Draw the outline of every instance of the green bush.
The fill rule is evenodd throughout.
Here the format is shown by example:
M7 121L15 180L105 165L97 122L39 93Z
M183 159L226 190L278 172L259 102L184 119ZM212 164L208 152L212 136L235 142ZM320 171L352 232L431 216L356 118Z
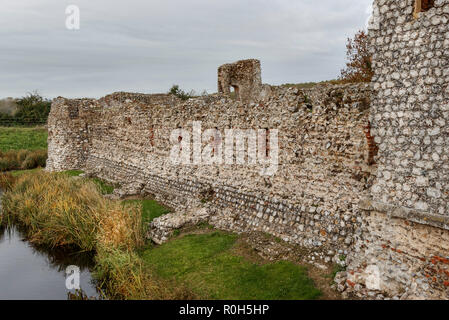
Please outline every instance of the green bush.
M17 100L18 109L14 117L15 119L20 120L27 122L46 122L51 108L51 101L44 98L36 93L31 93Z
M23 97L15 101L17 108L16 112L12 114L4 112L0 113L0 123L7 126L21 125L40 124L46 123L51 107L51 101L39 95L38 93L34 92L35 93L30 93Z
M168 93L174 95L182 100L187 100L196 96L195 92L193 90L190 92L189 93L184 91L181 89L180 89L179 85L173 85Z

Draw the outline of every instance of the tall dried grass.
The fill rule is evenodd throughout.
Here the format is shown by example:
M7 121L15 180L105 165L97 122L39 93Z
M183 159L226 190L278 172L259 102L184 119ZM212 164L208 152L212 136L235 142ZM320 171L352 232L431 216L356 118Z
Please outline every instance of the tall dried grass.
M0 150L0 171L20 170L21 169L25 170L40 167L45 167L47 158L47 150L36 150L32 151L28 150L9 150L11 151L1 152Z
M103 242L109 246L117 247L124 246L131 251L142 244L140 228L135 227L140 224L141 218L137 206L123 206L120 202L109 201L101 196L96 185L88 180L71 178L64 175L52 174L40 172L19 176L10 190L5 193L3 200L5 214L26 227L31 242L38 244L44 244L52 247L73 246L89 251L94 250L99 242Z
M96 265L94 275L110 298L119 299L179 299L192 297L189 291L182 287L173 291L165 284L154 278L148 270L143 270L143 264L137 252L144 244L143 226L140 206L131 203L125 204L118 201L112 201L104 198L101 194L97 185L88 179L74 178L67 175L55 174L44 172L35 172L22 175L10 181L5 176L4 181L9 186L3 197L3 211L5 220L15 222L25 227L30 242L51 247L71 247L86 251L96 251Z
M0 189L4 191L9 190L11 189L14 184L16 180L16 178L12 175L9 173L0 173Z

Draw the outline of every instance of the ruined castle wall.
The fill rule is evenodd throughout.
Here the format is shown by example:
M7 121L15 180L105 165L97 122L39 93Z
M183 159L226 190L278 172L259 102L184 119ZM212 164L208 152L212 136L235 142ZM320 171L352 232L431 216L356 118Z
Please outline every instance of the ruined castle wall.
M449 124L449 1L435 1L435 7L426 12L421 12L418 19L413 18L414 0L403 0L399 1L376 1L379 9L376 24L370 31L370 35L374 52L373 61L375 73L371 116L373 127L373 133L379 145L378 161L379 165L378 178L372 190L373 196L380 201L443 215L449 215Z
M231 87L234 89L235 95L240 101L248 102L257 97L262 88L261 69L260 61L255 59L250 59L248 60L243 60L230 64L221 65L218 69L218 93L222 93L227 94L231 92Z
M218 227L235 231L262 231L309 248L327 249L324 254L331 256L339 252L344 253L353 241L353 232L361 221L357 203L370 185L370 168L367 164L367 142L365 131L368 119L370 88L366 84L350 86L321 86L307 90L265 86L264 92L256 102L247 104L219 94L182 101L170 95L146 95L117 93L98 100L75 100L57 99L53 104L49 124L49 137L50 159L47 170L56 171L77 168L110 181L131 185L136 189L153 194L162 202L174 208L205 207L212 213L211 222ZM174 165L169 158L171 148L170 137L172 130L179 128L192 129L192 121L202 121L202 130L217 128L223 133L225 129L279 129L279 171L272 177L260 175L260 167L244 165ZM72 105L79 105L79 118L66 117Z
M95 108L92 108L94 100L84 99L72 100L70 101L62 98L58 98L53 101L53 105L59 106L64 103L64 107L52 108L48 120L48 153L47 168L57 171L77 169L85 166L85 163L90 150L90 146L91 136L89 135L92 118L96 113Z
M262 231L321 253L325 260L349 252L347 271L337 278L338 287L347 294L354 293L360 297L435 298L449 299L449 154L448 150L449 132L449 0L426 1L426 11L415 8L416 0L375 0L369 32L375 73L372 85L320 86L307 90L261 85L259 63L253 59L223 66L219 69L219 94L182 101L173 96L117 93L98 100L70 100L59 98L53 103L49 121L49 151L48 170L84 169L90 174L127 186L129 190L154 194L161 202L187 213L195 210L211 212L210 222L217 227L234 231ZM279 129L280 156L278 172L272 177L260 175L260 166L224 165L174 165L170 159L170 134L177 128L191 129L193 121L201 121L203 129L217 128L223 133L225 129ZM230 86L240 90L234 99L228 95ZM166 234L155 234L162 242Z
M366 287L386 292L391 296L407 298L449 298L448 250L449 246L449 33L449 0L435 0L433 8L414 16L415 0L376 0L374 4L374 14L370 27L370 34L374 71L371 113L372 132L379 147L377 176L371 191L371 197L365 202L362 226L360 236L349 259L349 290L361 291Z

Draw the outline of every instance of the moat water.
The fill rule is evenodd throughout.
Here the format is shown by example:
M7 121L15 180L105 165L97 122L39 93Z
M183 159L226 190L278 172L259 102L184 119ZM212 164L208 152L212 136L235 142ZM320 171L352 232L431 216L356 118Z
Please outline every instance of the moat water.
M22 232L17 227L5 228L0 228L0 300L62 300L69 299L71 294L76 293L76 290L69 290L66 286L66 268L69 266L76 266L80 269L79 278L80 288L87 297L99 298L99 294L93 281L90 271L93 265L93 260L91 255L87 254L80 254L59 250L51 250L36 247L27 242Z

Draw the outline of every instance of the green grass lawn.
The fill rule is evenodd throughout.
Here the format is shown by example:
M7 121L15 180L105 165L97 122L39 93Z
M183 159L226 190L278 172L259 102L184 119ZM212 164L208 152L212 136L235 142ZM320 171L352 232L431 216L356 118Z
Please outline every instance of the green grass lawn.
M238 300L243 299L253 300L258 299L266 300L286 299L299 300L319 298L320 292L314 285L312 280L308 277L306 268L286 261L260 265L256 264L233 252L238 236L216 231L204 234L193 234L173 239L167 243L160 246L146 249L142 254L145 265L163 278L174 279L186 284L196 294L201 298Z
M15 170L8 172L13 176L18 177L24 174L29 173L38 172L42 170L42 168L34 168L36 169L22 170Z
M97 178L91 178L91 179L99 188L100 192L104 195L113 193L115 189L115 186L112 184L101 179Z
M141 204L142 208L142 219L143 223L148 223L157 218L161 216L170 212L171 211L167 208L159 204L157 201L149 199L140 199L138 200L126 200L125 203L137 203Z
M32 128L10 127L0 127L0 151L17 150L32 150L47 149L47 129L41 128Z

